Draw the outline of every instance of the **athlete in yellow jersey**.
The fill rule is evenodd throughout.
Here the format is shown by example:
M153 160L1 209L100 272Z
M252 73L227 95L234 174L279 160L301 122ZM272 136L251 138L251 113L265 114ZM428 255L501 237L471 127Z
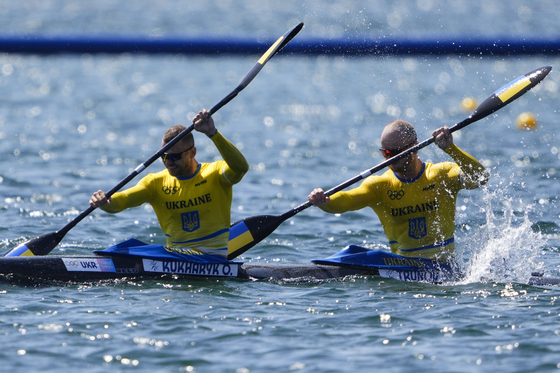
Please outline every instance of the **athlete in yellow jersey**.
M166 169L160 172L148 175L141 179L136 186L115 194L108 200L102 190L93 193L89 204L110 213L116 213L128 208L139 206L145 203L150 203L154 209L161 227L167 239L167 250L182 254L213 254L227 257L232 197L232 186L240 181L249 168L248 164L241 152L218 132L212 118L205 110L201 110L194 119L194 128L211 138L224 160L211 163L198 163L195 158L196 150L192 134L187 135L172 147L161 157ZM162 147L184 130L184 126L173 126L164 133Z
M449 128L445 126L433 132L436 145L446 152L456 162L447 162L435 164L422 162L415 152L390 165L390 170L379 176L371 176L365 179L359 187L349 191L336 193L329 199L320 188L314 189L307 199L314 205L329 213L342 213L370 206L379 217L389 241L392 252L398 255L431 259L448 260L454 248L455 210L457 195L460 189L474 189L487 182L487 175L483 166L474 158L457 147L454 143ZM381 137L381 151L384 157L388 159L417 144L416 132L411 124L402 120L395 120L386 126Z

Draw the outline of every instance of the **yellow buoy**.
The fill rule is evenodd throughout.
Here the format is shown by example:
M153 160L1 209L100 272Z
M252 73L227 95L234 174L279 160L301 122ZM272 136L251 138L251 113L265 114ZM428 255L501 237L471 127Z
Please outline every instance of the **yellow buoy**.
M476 100L472 97L465 97L461 102L461 108L465 111L471 111L475 110L478 104Z
M517 127L522 130L533 130L537 128L538 124L538 122L536 118L532 113L528 112L524 112L517 117L516 122Z

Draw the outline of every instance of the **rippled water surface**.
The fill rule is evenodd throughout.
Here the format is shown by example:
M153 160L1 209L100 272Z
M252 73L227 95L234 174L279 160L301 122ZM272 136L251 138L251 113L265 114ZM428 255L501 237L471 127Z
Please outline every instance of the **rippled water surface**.
M456 143L492 170L491 182L481 190L460 192L457 207L457 245L469 275L464 282L443 285L413 284L367 276L328 281L257 281L202 279L129 280L88 284L15 284L6 280L0 281L0 357L5 371L178 372L310 372L369 371L507 372L552 371L560 368L558 288L526 285L532 271L559 277L559 214L558 57L533 56L506 58L454 56L367 57L291 56L276 56L243 92L214 116L219 130L243 151L252 169L234 189L232 220L263 214L280 214L303 202L314 187L330 188L383 161L377 151L382 126L398 117L414 122L422 139L429 137L433 129L463 121L471 112L460 105L469 96L480 102L506 83L541 66L552 65L555 69L540 86L495 114L454 134ZM5 252L28 239L57 230L88 207L88 198L95 189L109 189L159 149L162 132L170 125L188 122L201 107L210 108L232 90L259 58L234 56L59 55L45 56L0 54L0 249ZM54 1L0 1L0 34L54 34L231 35L277 37L301 20L307 25L298 37L338 37L361 35L501 35L533 37L560 33L555 1L370 1L304 2L235 1L82 2ZM268 238L238 259L248 262L304 263L334 254L348 244L388 249L382 227L371 210L331 216L311 207L284 223ZM69 232L52 254L84 254L133 237L149 242L165 242L150 206L112 215L94 212ZM209 140L197 134L198 161L210 161L220 156ZM532 112L540 123L535 131L521 131L515 120L523 112ZM424 161L446 161L444 153L430 146L419 153ZM146 172L163 169L157 161Z

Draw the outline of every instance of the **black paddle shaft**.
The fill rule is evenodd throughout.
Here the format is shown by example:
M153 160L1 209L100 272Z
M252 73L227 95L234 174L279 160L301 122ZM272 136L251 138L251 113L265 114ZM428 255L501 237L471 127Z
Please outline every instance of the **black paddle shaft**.
M297 35L304 25L302 22L288 31L273 44L246 75L237 87L218 103L208 111L209 115L213 115L220 109L236 97L257 75L268 61ZM172 147L188 134L194 130L194 124L192 124L181 132L173 139L165 145L148 159L140 165L132 172L105 194L109 198L127 184L145 169L159 158ZM95 208L91 206L81 213L62 229L57 232L64 235L82 220L95 210Z
M509 83L493 93L493 94L480 104L470 116L464 120L450 127L450 131L454 132L465 127L470 124L482 119L502 108L518 98L527 92L543 80L552 70L552 66L545 66L530 72ZM249 242L239 247L235 247L228 255L228 259L232 260L260 242L269 235L281 224L298 213L312 206L313 205L308 201L278 216L268 215L249 217L231 225L233 230L235 225L243 223L251 234L252 238ZM326 197L346 188L401 159L431 144L436 140L432 137L383 162L340 184L325 192Z
M39 236L19 245L4 255L5 256L36 255L46 255L52 251L69 231L92 212L97 208L91 206L77 216L60 230ZM303 22L289 30L276 41L261 57L252 69L247 73L238 86L210 110L208 114L212 115L238 95L256 76L267 62L275 55L299 33L304 26ZM107 199L118 191L172 147L185 136L194 130L194 124L192 124L159 150L147 160L140 165L132 172L106 193Z
M500 109L516 99L531 89L546 77L553 67L546 66L528 73L503 87L494 93L479 105L469 117L449 128L451 133L461 129L475 122L484 118ZM377 172L407 156L433 143L435 138L431 137L393 157L336 186L325 192L325 196L329 196ZM282 217L289 218L313 205L308 201L281 215Z

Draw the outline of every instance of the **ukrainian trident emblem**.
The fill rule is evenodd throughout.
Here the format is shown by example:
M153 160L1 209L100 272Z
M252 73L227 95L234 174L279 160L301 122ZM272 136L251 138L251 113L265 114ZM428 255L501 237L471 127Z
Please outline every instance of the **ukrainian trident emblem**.
M419 239L427 235L427 231L426 220L424 217L419 217L421 218L417 218L409 219L409 237L417 239Z
M188 232L192 232L197 229L200 228L200 224L198 211L191 211L193 212L189 212L181 214L182 222L182 229Z

